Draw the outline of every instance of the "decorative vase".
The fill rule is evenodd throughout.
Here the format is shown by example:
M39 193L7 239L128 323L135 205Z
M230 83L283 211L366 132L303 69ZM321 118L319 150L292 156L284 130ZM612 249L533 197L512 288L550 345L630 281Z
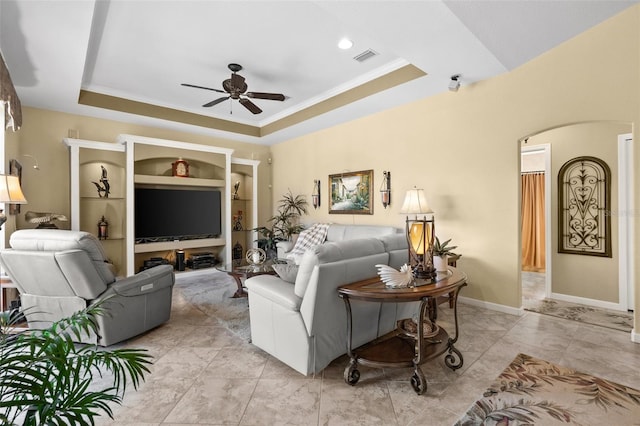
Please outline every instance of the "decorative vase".
M232 252L233 265L237 266L241 265L243 256L243 247L240 243L238 240L233 247Z
M107 239L108 237L108 227L109 225L104 216L102 216L100 221L99 221L97 225L98 227L98 239L103 240Z
M437 272L444 272L448 271L448 256L446 255L444 256L433 256L433 265Z

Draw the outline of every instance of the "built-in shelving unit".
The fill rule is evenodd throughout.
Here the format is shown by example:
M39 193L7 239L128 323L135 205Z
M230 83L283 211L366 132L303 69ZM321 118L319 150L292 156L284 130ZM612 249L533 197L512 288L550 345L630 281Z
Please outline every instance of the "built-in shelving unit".
M172 258L176 250L184 250L188 259L190 251L212 252L224 263L231 259L231 225L229 221L231 214L230 193L231 149L132 135L121 135L118 140L126 146L127 162L127 200L133 200L136 186L213 188L221 190L223 200L221 216L223 225L221 238L210 238L142 243L136 244L134 237L127 240L127 256L130 274L134 274L149 257ZM172 176L172 163L179 159L187 161L189 165L189 177ZM135 218L134 203L128 203L127 208L127 226L129 235L135 235L134 222Z
M230 175L232 191L231 198L231 206L232 248L238 245L243 247L238 260L242 263L245 263L245 256L248 249L253 247L257 247L257 234L254 229L258 226L257 209L258 197L257 182L257 168L260 161L236 158L232 158L231 163L231 171ZM239 187L236 195L235 190L236 183Z
M101 242L110 261L115 265L118 274L123 275L127 272L127 265L125 253L125 245L127 238L125 218L126 210L125 177L126 173L125 162L125 146L117 143L111 143L69 138L64 138L63 143L69 147L70 157L71 216L70 221L71 229L85 231L100 237L98 230L98 223L104 218L108 224L108 232ZM108 196L103 192L98 191L98 186L104 187L105 183L100 181L106 177L109 190Z
M107 254L119 269L119 274L129 276L138 272L145 259L160 257L173 261L176 250L184 250L187 256L193 252L213 252L224 265L232 262L232 248L236 241L241 242L244 254L248 248L255 246L257 222L258 185L257 178L259 161L232 157L233 149L132 135L120 135L116 143L112 143L66 138L62 141L70 148L71 204L71 229L87 231L97 235L99 222L103 215L109 224L109 235L102 242ZM220 237L137 243L135 237L135 187L197 189L214 189L221 192L222 206L221 218L222 230ZM102 167L106 167L111 191L108 198L100 197L95 183L101 179ZM180 158L189 163L189 177L172 176L172 163ZM233 216L237 214L242 211L242 230L234 230ZM239 190L234 200L234 185L239 181Z

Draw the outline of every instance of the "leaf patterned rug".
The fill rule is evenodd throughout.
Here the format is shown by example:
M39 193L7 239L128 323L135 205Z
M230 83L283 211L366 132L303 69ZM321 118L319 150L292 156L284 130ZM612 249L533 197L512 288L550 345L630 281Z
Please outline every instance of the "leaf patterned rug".
M545 273L522 271L522 277L523 305L524 309L533 312L605 327L627 332L631 332L633 325L633 314L628 312L610 310L552 299L545 299L544 295L545 281Z
M455 426L486 425L507 425L511 426L524 425L556 425L563 424L586 425L640 425L640 391L606 380L602 379L520 353L487 390L481 399L477 400L462 418L457 422Z
M621 311L615 311L566 302L548 299L536 300L525 299L523 302L524 309L543 314L605 327L627 332L631 332L633 328L633 314Z

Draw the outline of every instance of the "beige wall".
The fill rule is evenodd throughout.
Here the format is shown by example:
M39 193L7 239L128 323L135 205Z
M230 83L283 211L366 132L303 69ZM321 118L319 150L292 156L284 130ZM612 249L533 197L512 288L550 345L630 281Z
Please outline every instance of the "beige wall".
M555 293L615 303L619 303L618 268L619 256L618 243L618 216L610 215L611 224L612 257L608 258L562 253L558 253L558 187L557 182L559 169L568 161L578 156L591 156L599 158L606 162L611 172L611 211L617 211L618 199L618 136L632 131L632 125L621 123L611 123L596 122L571 125L549 130L528 138L527 146L548 143L551 147L551 238L551 262L552 268L551 291Z
M470 285L463 290L463 296L517 308L521 307L519 220L519 138L561 124L595 120L614 120L632 123L640 119L639 100L640 7L634 7L513 71L495 78L462 88L456 93L449 92L276 145L272 148L274 161L274 194L284 193L289 187L295 193L311 194L313 179L322 179L323 206L306 218L307 222L321 221L359 224L376 223L403 226L403 216L398 213L405 191L415 185L425 189L429 202L436 213L437 233L441 238L452 238L462 256L459 265L468 273ZM383 170L391 170L393 202L385 211L380 204L378 193L374 195L374 216L328 215L326 183L329 174L373 168L375 185L379 185Z

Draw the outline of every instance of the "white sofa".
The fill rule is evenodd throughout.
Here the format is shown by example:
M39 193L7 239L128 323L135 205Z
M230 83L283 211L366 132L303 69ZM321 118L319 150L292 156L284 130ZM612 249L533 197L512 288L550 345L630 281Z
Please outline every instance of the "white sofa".
M375 264L389 264L397 269L408 260L406 236L390 228L379 237L359 238L361 229L355 230L344 229L331 235L353 236L357 238L325 242L303 254L294 282L288 282L278 276L262 275L247 279L245 284L248 289L252 343L304 375L319 373L334 359L346 353L346 309L337 292L337 286L376 276ZM417 310L418 303L381 303L352 301L354 348L394 329L397 320L412 317Z
M353 225L331 224L328 229L326 238L326 242L335 242L339 241L364 238L379 237L386 235L402 233L402 229L397 228L390 226L368 225ZM295 242L291 241L281 241L276 244L277 248L277 253L278 259L286 259L290 258L289 254L293 250Z

